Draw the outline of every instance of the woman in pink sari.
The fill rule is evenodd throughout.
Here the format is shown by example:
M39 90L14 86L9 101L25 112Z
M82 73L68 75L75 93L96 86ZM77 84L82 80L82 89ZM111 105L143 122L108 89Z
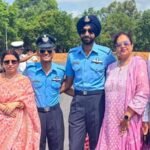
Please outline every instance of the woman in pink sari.
M17 70L19 63L19 58L18 54L14 51L9 51L9 50L2 54L1 60L1 64L4 70L4 72L0 74L0 149L3 150L38 150L39 148L40 134L40 124L38 115L35 102L34 95L31 84L28 78L18 73Z
M107 78L105 86L105 92L106 100L105 113L103 123L100 134L99 139L96 150L140 150L142 145L141 134L142 116L147 103L148 102L149 92L148 76L146 62L141 58L136 56L134 57L132 56L133 44L131 37L127 34L122 32L117 34L114 40L114 44L116 48L116 52L118 61L112 64L108 67L107 74Z

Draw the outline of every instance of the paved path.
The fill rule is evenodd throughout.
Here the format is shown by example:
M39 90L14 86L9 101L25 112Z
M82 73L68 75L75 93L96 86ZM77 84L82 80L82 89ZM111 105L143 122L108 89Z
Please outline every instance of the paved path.
M65 129L65 137L64 146L64 150L69 150L68 145L68 117L70 110L70 104L72 99L73 98L65 94L62 94L61 97L61 102L60 102L64 117Z
M70 103L72 99L73 98L65 94L61 94L61 101L60 102L64 117L65 131L65 137L64 146L64 150L69 150L68 143L68 117L70 109ZM45 149L48 150L48 148Z

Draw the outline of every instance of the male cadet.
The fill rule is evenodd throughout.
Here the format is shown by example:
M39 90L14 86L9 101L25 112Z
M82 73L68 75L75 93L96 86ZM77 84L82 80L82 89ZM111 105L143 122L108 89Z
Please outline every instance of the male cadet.
M40 150L45 150L46 146L46 140L47 138L49 150L63 150L64 138L64 127L63 116L62 111L59 104L60 94L60 89L64 76L64 68L61 66L52 62L53 57L55 52L55 40L54 38L50 36L45 34L37 39L36 43L39 48L38 54L40 58L40 62L28 63L25 71L25 75L26 75L30 78L35 93L37 106L41 123L41 133L40 146Z
M77 24L77 30L82 41L82 45L78 47L72 48L69 52L66 67L66 81L60 92L66 91L65 90L70 88L73 83L75 95L73 98L70 111L69 120L69 144L70 150L83 150L86 133L88 133L90 142L90 150L95 150L103 118L105 105L104 92L105 74L107 66L116 60L115 59L110 49L104 46L98 45L94 42L96 37L100 34L101 30L101 25L97 17L93 15L89 16L85 16L80 19Z
M11 43L11 45L12 49L16 51L18 54L20 58L21 59L26 55L22 54L24 49L23 44L24 46L24 42L22 41L15 41ZM25 71L26 66L26 62L20 62L18 69L19 72L22 73L23 73L24 69Z
M20 63L18 69L19 72L22 73L23 73L26 67L26 61L32 57L36 55L36 53L34 53L30 55L27 56L23 54L24 49L23 44L24 46L24 42L22 41L15 41L11 43L11 45L12 49L16 51L18 54L20 58Z

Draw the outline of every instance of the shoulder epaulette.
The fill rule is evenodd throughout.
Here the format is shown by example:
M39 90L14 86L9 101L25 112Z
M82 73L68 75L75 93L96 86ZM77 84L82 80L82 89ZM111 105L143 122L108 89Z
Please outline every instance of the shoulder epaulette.
M55 63L53 63L57 69L62 70L64 72L65 71L65 67L62 65Z
M57 68L63 71L65 71L65 67L61 65L58 65Z
M71 48L68 53L77 52L78 51L80 46L72 48Z
M103 46L99 45L98 48L99 50L107 54L109 54L111 51L111 49L105 46Z
M28 63L26 64L26 68L36 67L34 66L36 66L35 62L30 62L32 63Z

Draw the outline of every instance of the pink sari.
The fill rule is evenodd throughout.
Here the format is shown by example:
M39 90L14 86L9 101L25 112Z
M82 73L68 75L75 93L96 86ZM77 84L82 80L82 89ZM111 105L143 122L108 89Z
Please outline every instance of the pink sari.
M40 124L39 117L37 111L35 102L34 93L30 82L28 78L22 75L18 75L17 77L12 80L8 79L3 78L5 77L0 76L0 103L3 103L20 101L24 103L25 107L24 109L17 109L13 112L17 115L16 116L15 118L5 115L1 110L0 113L0 149L3 150L39 150L40 132Z

